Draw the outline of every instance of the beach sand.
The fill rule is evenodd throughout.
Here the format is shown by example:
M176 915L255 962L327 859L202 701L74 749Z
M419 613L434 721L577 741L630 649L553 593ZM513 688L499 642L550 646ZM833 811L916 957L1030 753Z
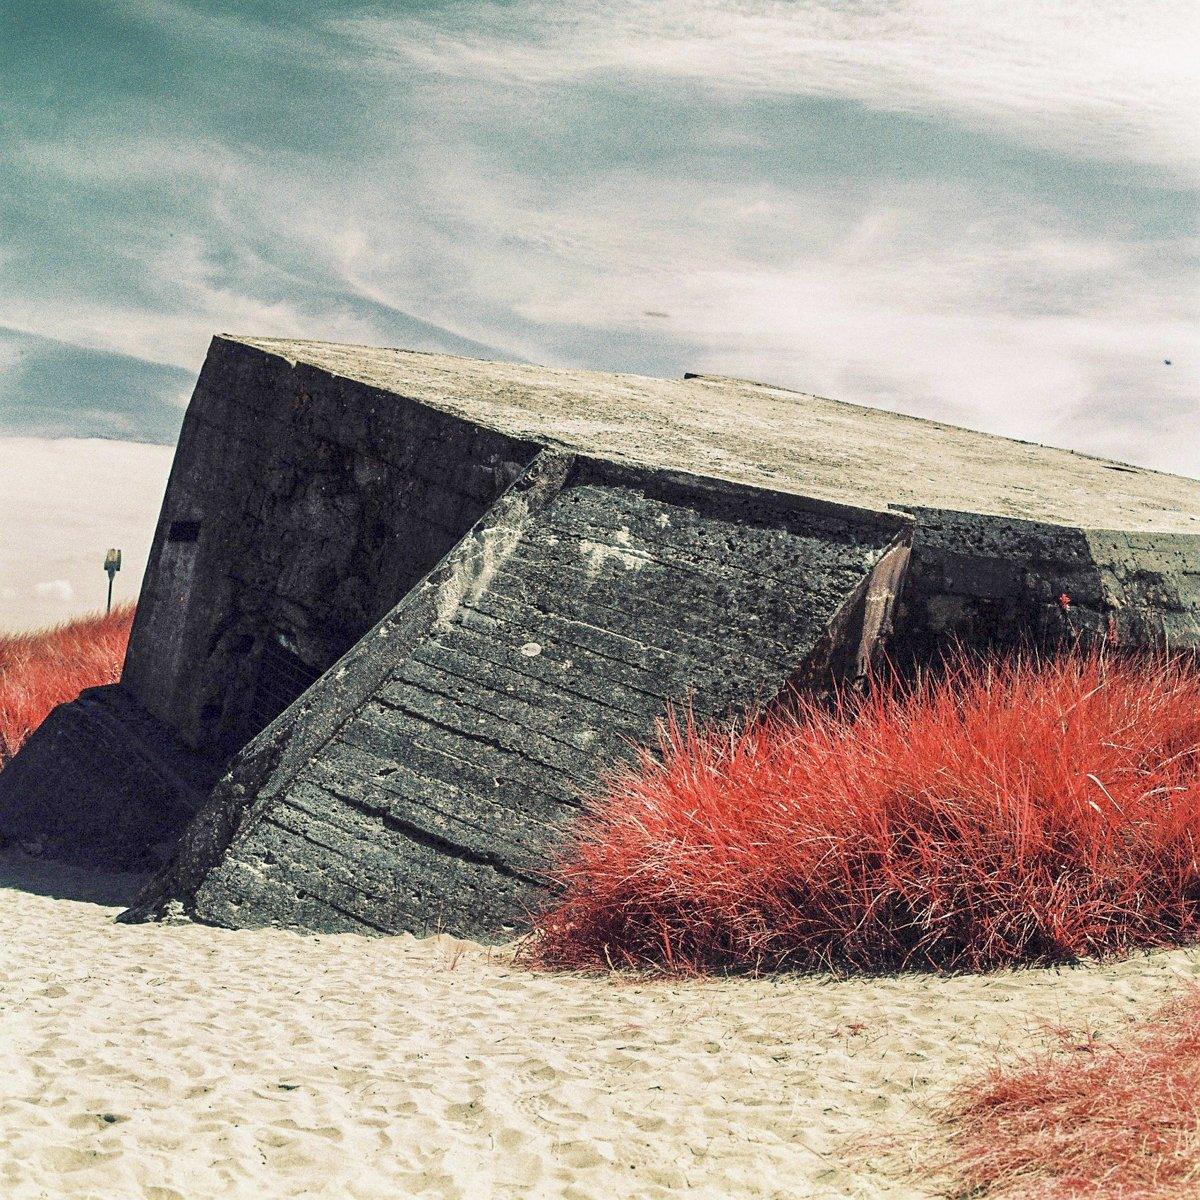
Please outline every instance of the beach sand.
M1200 973L1200 952L1168 951L1115 964L978 977L812 978L661 981L534 974L513 964L511 954L445 938L304 937L280 930L236 932L193 925L119 926L111 922L133 879L76 875L61 867L9 855L0 862L0 1196L27 1198L371 1197L521 1197L920 1197L940 1194L930 1171L941 1146L936 1107L955 1082L1048 1037L1054 1023L1112 1033Z

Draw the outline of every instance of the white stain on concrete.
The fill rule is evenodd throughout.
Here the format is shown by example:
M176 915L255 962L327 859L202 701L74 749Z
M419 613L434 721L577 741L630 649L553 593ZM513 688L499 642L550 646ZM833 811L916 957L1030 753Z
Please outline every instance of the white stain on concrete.
M589 540L582 540L580 546L589 574L593 576L597 574L610 562L617 562L628 571L641 570L651 559L647 553L631 545L631 533L626 526L614 532L611 543L602 543Z

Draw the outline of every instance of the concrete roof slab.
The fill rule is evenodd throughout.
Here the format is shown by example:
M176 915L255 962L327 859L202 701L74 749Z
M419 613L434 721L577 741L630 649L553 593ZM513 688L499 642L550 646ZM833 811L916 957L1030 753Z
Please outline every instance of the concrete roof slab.
M614 461L687 472L869 508L928 508L980 513L1084 528L1200 534L1200 482L1061 449L1011 439L738 379L697 375L678 380L476 360L449 355L311 341L231 336L227 339L419 402L504 433Z

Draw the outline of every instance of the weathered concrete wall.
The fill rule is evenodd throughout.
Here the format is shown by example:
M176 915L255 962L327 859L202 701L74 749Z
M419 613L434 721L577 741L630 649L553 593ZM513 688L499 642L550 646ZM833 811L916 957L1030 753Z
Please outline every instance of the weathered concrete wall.
M343 654L449 550L533 456L536 448L386 393L218 339L214 342L187 415L156 535L122 681L147 710L194 747L239 750L293 696ZM263 694L257 694L264 671L283 678L264 680Z
M1200 534L1167 536L1162 534L1092 530L1086 536L1090 554L1097 568L1104 607L1100 613L1106 628L1111 615L1113 630L1120 645L1161 644L1172 648L1200 647Z
M545 857L586 791L608 765L648 739L669 705L689 696L699 716L724 715L773 698L808 658L830 649L823 635L835 624L853 636L856 663L865 621L838 621L843 609L861 609L872 570L909 536L905 519L659 472L640 472L550 455L446 561L426 589L411 597L328 678L363 676L359 657L372 642L388 641L387 670L342 720L327 721L299 702L235 763L175 864L144 896L134 915L150 915L175 898L200 919L239 926L278 922L307 929L385 931L446 929L485 938L509 933L540 897ZM886 625L886 597L876 589L869 630ZM305 747L281 770L280 749L296 739ZM420 637L412 637L413 604L429 623ZM394 621L409 622L402 639L387 630ZM320 727L319 748L305 726Z
M954 641L973 647L1049 646L1078 639L1103 639L1127 646L1200 646L1200 535L1096 531L990 515L913 508L916 521L910 565L897 616L898 640L894 653L906 660L923 662Z

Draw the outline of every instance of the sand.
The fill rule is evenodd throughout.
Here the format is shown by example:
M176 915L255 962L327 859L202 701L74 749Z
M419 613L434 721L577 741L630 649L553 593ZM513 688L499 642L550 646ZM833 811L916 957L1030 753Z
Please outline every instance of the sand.
M928 1165L939 1148L936 1107L955 1081L1043 1040L1055 1022L1111 1034L1200 972L1200 953L1174 950L1107 965L978 977L660 981L538 975L512 964L511 954L445 938L304 937L280 930L236 932L193 925L118 926L111 919L134 881L121 877L87 877L10 854L0 864L0 1196L27 1198L404 1197L530 1198L549 1197L916 1197L939 1195Z

